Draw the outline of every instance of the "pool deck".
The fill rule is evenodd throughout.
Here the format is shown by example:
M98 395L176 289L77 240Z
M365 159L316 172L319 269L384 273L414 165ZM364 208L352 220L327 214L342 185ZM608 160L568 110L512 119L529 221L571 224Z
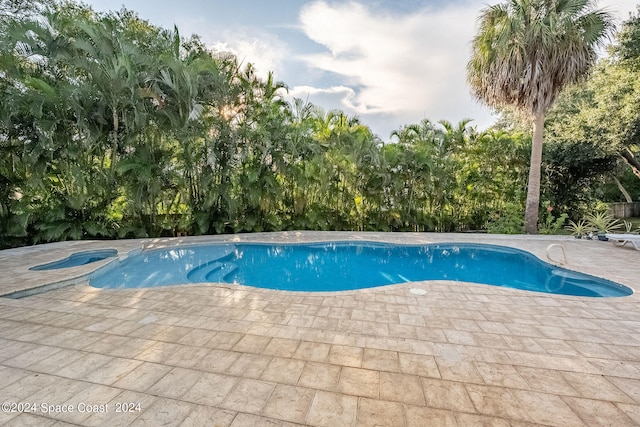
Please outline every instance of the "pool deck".
M0 298L0 402L0 425L169 426L419 426L640 426L640 253L631 247L615 247L606 242L579 240L564 236L511 236L468 234L312 232L284 232L168 239L66 242L0 251L0 295L27 295L45 284L73 284L20 298ZM154 248L184 243L227 242L300 242L327 240L362 240L404 243L473 242L503 245L527 250L545 260L549 244L560 244L566 253L568 268L613 280L637 291L624 298L592 298L551 295L485 285L440 281L428 281L333 293L286 292L223 284L205 284L126 290L95 289L87 285L84 275L111 260L55 271L29 271L28 267L58 260L81 250L115 248L123 255L137 247ZM551 258L562 261L562 249L558 245L550 249Z

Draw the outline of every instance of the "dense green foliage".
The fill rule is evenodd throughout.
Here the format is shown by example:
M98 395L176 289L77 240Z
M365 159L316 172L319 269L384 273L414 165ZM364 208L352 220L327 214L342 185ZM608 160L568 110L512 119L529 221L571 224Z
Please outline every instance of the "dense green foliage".
M561 95L555 108L550 112L547 125L549 140L546 156L546 171L550 186L549 197L557 206L575 213L582 210L597 198L609 201L625 201L619 187L625 188L632 200L637 200L640 195L640 164L636 155L640 149L640 51L640 15L636 14L626 21L617 35L617 42L610 47L611 56L600 61L588 81L581 85L572 87Z
M475 97L492 107L512 106L529 115L533 123L533 134L524 223L526 232L534 234L538 232L544 123L546 115L563 89L568 85L583 80L597 60L597 48L601 45L612 27L613 19L606 11L595 9L593 0L511 0L484 8L479 19L479 30L472 42L472 55L467 67L467 80Z
M0 173L0 247L70 239L162 236L302 229L325 230L436 231L488 230L492 232L522 232L531 136L526 132L497 128L479 133L468 120L457 123L424 121L400 127L386 144L358 119L338 110L328 112L300 99L286 100L286 84L258 77L250 63L242 67L231 54L210 51L196 36L184 38L177 31L155 27L128 10L101 14L69 1L51 6L17 0L0 0ZM585 186L602 185L616 161L619 138L589 143L586 138L574 138L578 114L559 112L547 123L553 136L547 147L542 199L555 209L544 210L540 219L543 229L553 230L565 211L576 219L597 196ZM574 102L572 96L593 100L576 88L562 105ZM636 151L631 142L622 145Z
M522 151L529 141L525 136L493 132L478 134L465 122L458 124L424 122L399 129L394 144L384 144L356 119L338 111L326 112L299 99L287 104L282 97L286 89L282 83L257 78L251 65L241 67L232 55L208 51L197 38L181 38L177 29L162 31L125 10L102 15L69 2L44 11L40 20L23 15L7 20L2 30L1 87L5 101L1 109L0 232L4 245L86 238L150 236L295 229L346 230L455 230L484 228L491 214L502 210L506 202L519 203L523 189Z

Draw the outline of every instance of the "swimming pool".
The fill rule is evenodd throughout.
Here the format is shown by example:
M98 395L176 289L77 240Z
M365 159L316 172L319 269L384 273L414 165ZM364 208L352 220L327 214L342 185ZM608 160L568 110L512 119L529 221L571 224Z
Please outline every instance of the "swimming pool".
M117 256L117 249L105 249L103 250L93 250L78 252L71 255L63 259L49 263L38 265L30 268L29 270L33 270L37 271L44 270L53 270L65 268L81 266L109 258Z
M134 288L208 282L239 284L262 288L296 291L341 291L428 280L446 280L486 284L540 292L579 296L602 297L626 296L632 294L632 289L613 282L554 266L542 261L528 252L502 246L463 243L422 245L401 245L367 242L328 242L309 244L262 244L254 243L183 246L131 253L126 259L114 261L98 270L90 277L89 285L100 288Z

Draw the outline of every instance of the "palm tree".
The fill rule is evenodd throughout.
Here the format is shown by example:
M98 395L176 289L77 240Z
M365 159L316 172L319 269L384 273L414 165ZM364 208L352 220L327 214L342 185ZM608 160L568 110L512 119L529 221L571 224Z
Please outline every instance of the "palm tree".
M512 0L485 8L479 19L479 30L472 42L472 55L467 67L467 80L475 97L493 107L499 108L509 104L530 115L533 122L533 141L531 155L525 218L525 232L537 234L537 227L540 190L540 176L545 115L563 88L584 78L597 60L597 50L613 28L612 17L607 11L594 9L594 0Z

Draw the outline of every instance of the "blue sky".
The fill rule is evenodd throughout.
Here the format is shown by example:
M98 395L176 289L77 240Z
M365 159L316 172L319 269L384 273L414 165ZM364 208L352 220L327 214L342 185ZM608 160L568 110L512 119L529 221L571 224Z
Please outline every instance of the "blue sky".
M326 109L340 108L349 114L356 114L383 140L388 140L391 132L404 124L416 123L426 117L434 121L443 119L455 122L469 117L480 130L490 126L494 120L490 110L472 99L465 81L465 66L468 60L470 43L475 31L476 20L482 8L498 1L458 0L378 0L362 1L298 0L125 0L84 0L99 11L118 9L123 5L156 25L169 28L176 24L183 35L198 33L206 44L214 48L234 52L241 60L254 63L259 73L263 75L272 70L276 78L289 86L289 96L306 99ZM626 19L639 0L601 0L598 7L605 7L620 19Z

